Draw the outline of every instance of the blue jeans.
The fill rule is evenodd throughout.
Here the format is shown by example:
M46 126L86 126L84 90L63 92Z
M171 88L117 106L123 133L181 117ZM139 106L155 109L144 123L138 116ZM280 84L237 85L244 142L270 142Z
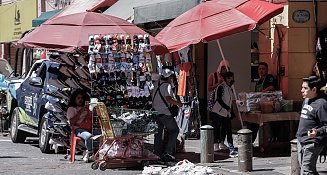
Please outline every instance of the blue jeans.
M154 143L154 153L159 156L161 156L163 152L162 149L162 136L164 128L165 127L167 128L168 132L168 142L166 146L165 147L165 152L171 154L172 154L176 151L175 150L177 139L177 137L179 133L179 128L175 119L173 118L175 117L164 115L159 115L156 120L158 127L158 133L155 134Z
M297 141L298 153L298 159L301 170L300 173L302 175L319 175L316 168L317 160L321 151L323 150L323 145L319 145L315 143L307 144L302 144L298 142Z
M92 151L92 138L91 140L92 134L90 132L84 129L78 128L76 128L75 131L75 135L78 137L82 138L85 142L86 149L89 151Z

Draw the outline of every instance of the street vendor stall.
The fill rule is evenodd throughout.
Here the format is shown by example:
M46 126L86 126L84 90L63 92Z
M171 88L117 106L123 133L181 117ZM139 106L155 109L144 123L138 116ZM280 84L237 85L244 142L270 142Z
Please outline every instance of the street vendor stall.
M256 92L239 93L240 100L237 101L238 107L241 112L243 122L254 123L260 125L259 135L259 139L258 137L260 151L265 154L270 154L274 152L284 153L288 153L290 150L290 140L295 139L296 129L295 124L299 119L301 115L297 112L293 112L293 100L284 100L281 91L276 91L268 93ZM273 122L277 122L281 126L272 125Z
M182 49L171 54L166 54L158 58L158 66L159 72L164 68L169 68L174 70L175 74L174 89L177 99L183 103L183 106L179 110L176 120L180 129L180 136L184 138L187 137L192 137L199 138L199 129L201 124L201 120L199 104L198 80L197 67L193 53L193 46L189 46Z
M95 156L96 160L92 165L92 169L97 169L104 170L111 165L112 161L133 162L139 162L144 164L147 160L155 160L159 158L150 151L144 148L144 141L143 137L155 133L157 126L155 123L156 111L151 111L152 105L151 89L153 89L152 78L153 67L152 62L152 52L150 44L150 38L148 34L143 35L136 33L128 33L124 34L114 33L108 34L95 34L89 36L89 46L88 50L89 56L88 67L91 74L92 87L91 94L91 106L95 106L96 112L95 121L92 126L96 129L99 122L104 137L101 146Z
M23 46L35 48L44 48L57 51L59 52L49 55L49 59L58 66L53 67L53 71L57 76L49 79L48 83L49 95L47 108L49 115L50 124L55 123L55 126L51 125L50 129L46 125L45 132L49 131L62 134L65 141L69 140L70 132L69 128L60 126L59 124L67 124L66 113L67 103L72 90L80 89L84 89L91 98L91 104L105 104L108 115L105 115L107 124L111 123L113 127L112 138L119 137L131 133L131 128L134 128L134 132L143 133L140 129L145 124L138 121L146 121L149 127L146 134L155 132L154 117L156 115L154 111L150 111L152 99L150 90L153 87L151 79L152 65L152 52L159 54L166 52L166 48L154 38L136 26L124 20L112 16L90 12L86 12L64 16L52 19L44 23L28 34L17 43L18 46ZM99 129L101 124L101 114L94 112L93 130ZM69 147L69 144L57 144L58 139L54 140L50 140L50 144L57 145L63 145ZM151 120L145 120L141 117L151 116ZM71 155L71 161L73 162L74 155ZM125 114L128 109L130 115ZM94 146L100 144L95 141ZM70 151L75 154L75 149ZM127 156L134 157L129 153ZM156 160L156 155L152 157ZM109 152L113 151L109 148Z

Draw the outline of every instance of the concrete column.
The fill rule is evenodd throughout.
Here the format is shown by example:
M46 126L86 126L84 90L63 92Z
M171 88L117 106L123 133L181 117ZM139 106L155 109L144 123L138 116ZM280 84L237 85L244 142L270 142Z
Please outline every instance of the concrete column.
M252 135L252 131L248 129L242 129L238 131L238 170L241 172L249 172L253 170L253 164L252 160L253 156Z
M201 150L200 157L200 162L203 163L212 163L214 160L214 150L213 146L214 142L214 129L212 126L208 125L205 125L200 128L200 146Z
M298 159L298 152L297 143L297 139L293 139L291 142L291 175L300 175L300 167Z

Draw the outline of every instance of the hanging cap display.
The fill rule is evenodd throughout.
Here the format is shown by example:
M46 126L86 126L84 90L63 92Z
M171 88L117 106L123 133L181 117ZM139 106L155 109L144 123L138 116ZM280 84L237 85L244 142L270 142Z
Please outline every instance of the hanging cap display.
M171 70L166 68L165 70L164 68L161 75L165 78L167 78L174 74L175 73Z

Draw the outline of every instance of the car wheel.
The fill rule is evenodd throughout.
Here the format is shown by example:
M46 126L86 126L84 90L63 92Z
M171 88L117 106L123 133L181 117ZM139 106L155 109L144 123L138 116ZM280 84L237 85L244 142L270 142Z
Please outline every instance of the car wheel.
M19 109L20 108L16 107L13 112L12 115L11 119L10 136L13 143L23 143L25 140L27 136L27 133L23 132L25 131L21 131L18 129L19 123L20 125Z
M50 138L50 134L51 133L47 132L48 123L47 122L47 117L46 119L43 115L42 120L40 125L39 136L39 147L42 153L50 153L50 146L49 142Z

